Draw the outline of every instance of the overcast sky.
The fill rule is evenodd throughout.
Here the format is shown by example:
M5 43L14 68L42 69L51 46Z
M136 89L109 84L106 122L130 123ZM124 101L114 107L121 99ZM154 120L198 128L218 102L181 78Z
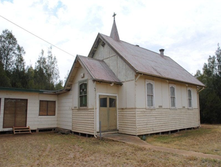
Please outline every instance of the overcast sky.
M71 54L71 56L54 47L52 50L58 61L58 65L60 73L60 79L64 80L70 69L77 54L87 56L98 33L109 35L111 30L113 19L112 15L115 11L116 15L116 22L120 39L133 44L137 44L152 51L159 52L159 49L165 48L165 55L170 57L192 74L195 74L198 69L202 69L203 65L207 60L209 55L214 55L217 48L217 44L221 41L221 0L108 0L19 0L0 0L0 34L5 29L12 31L20 45L24 47L26 53L24 57L26 65L34 65L42 49L46 50L51 45L37 38L2 18L2 16L49 42Z

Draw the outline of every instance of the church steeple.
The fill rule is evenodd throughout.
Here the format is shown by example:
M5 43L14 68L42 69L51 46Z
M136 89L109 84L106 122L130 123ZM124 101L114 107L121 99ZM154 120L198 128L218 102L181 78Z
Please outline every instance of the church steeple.
M113 17L114 18L112 27L110 37L115 40L118 41L120 40L117 28L115 21L115 17L116 15L114 12Z

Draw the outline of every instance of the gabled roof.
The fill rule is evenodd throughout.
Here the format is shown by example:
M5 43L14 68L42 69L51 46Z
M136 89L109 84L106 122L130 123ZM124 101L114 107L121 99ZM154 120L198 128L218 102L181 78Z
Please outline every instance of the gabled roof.
M122 85L121 81L120 81L109 67L104 61L95 59L89 57L79 56L78 54L78 58L80 62L91 76L92 77L94 81L98 81L102 82L113 83L117 84Z
M81 65L90 75L94 81L110 83L119 84L117 85L122 85L121 81L119 80L113 72L104 61L95 59L88 57L77 55L75 60L73 64L70 72L66 82L64 88L61 93L62 93L65 91L66 91L70 90L75 76L77 72L77 70L80 66Z
M109 45L134 71L139 74L144 74L161 78L192 84L199 86L205 86L201 82L194 77L187 71L177 63L169 57L160 55L160 54L132 44L119 40L114 40L114 39L110 37L99 33L97 37L95 42L101 40ZM89 54L89 57L93 57L94 51L93 47L96 45L94 44Z
M111 31L110 37L99 33L98 34L96 39L88 56L93 58L94 55L101 40L103 46L105 42L106 43L117 53L136 73L140 74L144 74L161 78L165 78L165 79L178 81L186 83L193 84L199 86L206 86L199 81L199 80L194 77L187 71L177 63L170 58L162 54L157 53L138 46L139 45L133 45L126 42L120 40L115 21L115 18L116 14L114 13L113 18L114 16L114 19Z

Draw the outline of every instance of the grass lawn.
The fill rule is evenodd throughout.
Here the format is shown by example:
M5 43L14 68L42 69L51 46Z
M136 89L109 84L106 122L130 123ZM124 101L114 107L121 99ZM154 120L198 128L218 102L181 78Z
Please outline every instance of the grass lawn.
M192 157L187 157L161 152L154 151L131 145L107 140L100 140L93 138L89 138L73 135L65 135L53 133L34 133L27 135L0 135L0 166L4 167L23 166L87 166L155 166L159 167L170 166L221 166L221 161L209 159L204 159ZM152 139L156 139L154 136Z
M154 145L172 148L176 148L179 149L188 150L205 153L210 154L221 155L221 125L203 125L198 129L182 131L181 131L177 133L171 134L156 135L150 136L147 137L146 141L151 144Z

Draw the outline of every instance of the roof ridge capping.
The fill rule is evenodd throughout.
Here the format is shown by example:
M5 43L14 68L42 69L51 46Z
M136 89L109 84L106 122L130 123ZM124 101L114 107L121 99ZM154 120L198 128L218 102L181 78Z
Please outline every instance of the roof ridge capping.
M119 42L122 42L128 44L132 46L137 47L141 49L143 49L158 55L161 55L161 53L154 51L151 50L145 47L141 46L137 44L133 44L123 40L119 40ZM110 37L109 36L102 33L98 33L98 37L100 37L104 36L108 38L112 38ZM164 54L163 55L162 57L171 57ZM165 51L165 49L159 49L159 52L161 50Z

